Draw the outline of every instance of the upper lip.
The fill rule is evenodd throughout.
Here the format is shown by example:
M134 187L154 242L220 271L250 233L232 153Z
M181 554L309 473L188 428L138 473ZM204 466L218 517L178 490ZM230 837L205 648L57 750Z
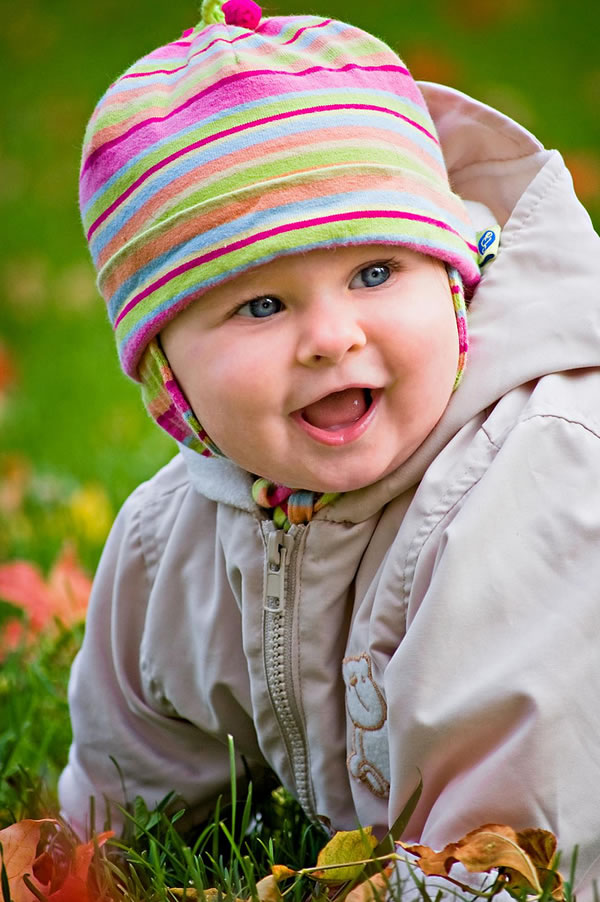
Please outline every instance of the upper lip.
M351 389L356 389L367 390L373 392L377 390L381 386L377 386L370 383L364 383L349 383L334 387L327 391L323 392L300 406L292 410L292 414L300 414L304 409L333 394L339 393Z

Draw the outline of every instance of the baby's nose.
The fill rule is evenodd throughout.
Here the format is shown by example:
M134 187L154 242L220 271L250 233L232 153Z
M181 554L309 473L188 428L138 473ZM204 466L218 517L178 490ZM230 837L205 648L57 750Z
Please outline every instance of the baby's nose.
M298 342L297 357L300 363L306 366L340 363L348 352L362 349L367 342L365 331L357 319L351 304L320 304L318 310L307 314L303 324Z

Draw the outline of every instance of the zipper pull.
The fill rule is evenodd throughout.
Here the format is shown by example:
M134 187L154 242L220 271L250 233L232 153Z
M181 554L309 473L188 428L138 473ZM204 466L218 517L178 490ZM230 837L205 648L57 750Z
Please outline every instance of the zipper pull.
M285 604L285 592L286 564L294 543L293 537L281 530L275 530L267 536L267 553L265 587L265 609L271 612L282 612Z

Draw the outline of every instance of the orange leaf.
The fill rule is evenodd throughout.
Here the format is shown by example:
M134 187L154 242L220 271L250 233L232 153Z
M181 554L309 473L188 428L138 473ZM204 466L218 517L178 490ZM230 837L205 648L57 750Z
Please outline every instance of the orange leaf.
M50 884L54 875L54 871L55 867L53 859L47 851L43 851L32 863L32 872L36 880L41 884L46 885Z
M104 845L110 838L114 836L114 831L107 831L96 836L95 840L91 840L84 845L78 845L75 850L73 870L74 875L83 881L87 880L89 868L95 849Z
M429 876L440 876L445 877L449 876L452 867L458 859L453 854L456 848L456 844L452 843L445 846L443 850L436 852L428 846L417 844L411 844L398 841L395 843L419 859L416 863L423 873Z
M48 902L94 902L89 893L87 882L89 869L95 850L103 845L114 835L114 831L108 831L98 835L87 843L78 845L75 849L71 872L67 876L61 886L47 897Z
M272 865L272 873L276 880L279 882L290 877L295 877L297 872L284 865Z
M53 819L44 819L40 820L22 820L0 831L0 841L2 845L2 856L9 884L12 902L36 902L36 897L32 894L23 881L23 875L32 873L33 863L36 857L36 851L40 838L40 825Z
M51 593L53 606L51 614L56 617L66 626L71 626L85 618L92 582L78 563L73 545L65 544L49 575L48 582L48 587Z
M16 561L0 566L0 598L23 609L27 615L29 630L36 635L51 625L55 617L67 627L84 620L92 582L78 564L74 549L66 544L53 566L46 582L37 566L25 561ZM12 644L9 637L8 645Z
M39 569L34 565L24 561L16 561L0 566L0 598L23 609L27 613L30 625L34 632L38 632L45 627L49 620L52 603L52 597Z

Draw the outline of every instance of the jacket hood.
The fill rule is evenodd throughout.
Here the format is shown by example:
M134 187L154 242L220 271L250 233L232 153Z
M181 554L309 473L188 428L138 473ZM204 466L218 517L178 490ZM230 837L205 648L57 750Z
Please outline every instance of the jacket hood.
M485 204L503 230L497 257L484 268L481 281L469 307L469 350L467 368L460 387L452 397L441 420L416 452L396 471L375 484L347 494L318 514L328 520L359 522L374 514L389 500L416 485L433 459L464 425L513 389L550 373L598 366L600 341L600 242L588 215L574 193L572 179L559 152L546 150L532 134L499 112L451 88L425 83L420 85L438 130L453 189L466 200ZM250 495L251 476L229 461L203 457L182 447L193 485L206 497L249 510L256 509Z

